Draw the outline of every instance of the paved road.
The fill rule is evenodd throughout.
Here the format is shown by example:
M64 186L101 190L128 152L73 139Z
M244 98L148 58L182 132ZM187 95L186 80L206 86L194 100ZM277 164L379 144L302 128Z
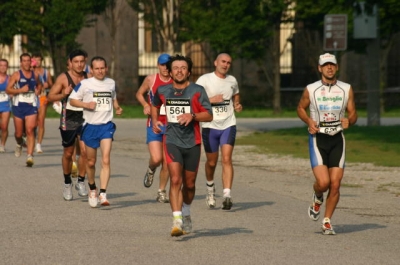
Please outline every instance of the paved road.
M144 188L142 182L148 159L144 133L145 120L117 120L117 131L111 160L112 176L107 193L112 206L94 209L90 208L86 198L78 197L74 190L74 201L64 202L62 195L63 180L60 163L61 152L57 121L51 119L46 122L47 130L43 146L44 154L36 155L34 168L26 168L24 157L15 158L13 152L14 141L11 136L6 146L9 152L0 155L1 182L0 195L1 203L0 224L0 264L186 264L399 264L399 239L400 225L386 222L368 215L357 215L339 210L335 213L336 236L323 236L320 232L320 222L311 222L306 213L310 197L309 186L304 187L304 200L280 194L280 190L267 191L268 179L278 177L283 173L257 168L239 166L235 168L235 181L233 190L234 206L231 211L207 210L205 202L205 180L203 164L201 163L197 184L198 190L192 206L193 234L172 239L169 234L172 220L169 205L156 203L157 180L150 189ZM267 119L238 121L239 131L259 129L266 130L281 126L303 126L296 120L279 121ZM217 181L217 195L222 193L220 185ZM217 203L221 204L221 197L217 197ZM14 131L11 125L10 135ZM220 167L216 172L220 176Z

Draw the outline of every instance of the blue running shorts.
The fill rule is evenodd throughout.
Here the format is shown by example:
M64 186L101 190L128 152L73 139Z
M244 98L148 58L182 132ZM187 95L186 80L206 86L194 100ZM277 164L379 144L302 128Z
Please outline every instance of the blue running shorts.
M113 141L113 136L116 130L116 126L113 122L109 122L105 124L96 125L88 124L84 125L82 132L81 139L84 141L85 145L86 145L94 149L100 147L100 144L101 140L106 139L110 139L110 137Z

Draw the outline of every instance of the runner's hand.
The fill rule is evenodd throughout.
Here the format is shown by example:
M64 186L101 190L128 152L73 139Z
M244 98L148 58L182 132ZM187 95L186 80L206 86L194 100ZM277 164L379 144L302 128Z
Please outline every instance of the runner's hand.
M164 125L163 124L163 123L159 121L155 122L157 123L153 123L152 129L155 134L158 134L162 132L161 128L159 127Z

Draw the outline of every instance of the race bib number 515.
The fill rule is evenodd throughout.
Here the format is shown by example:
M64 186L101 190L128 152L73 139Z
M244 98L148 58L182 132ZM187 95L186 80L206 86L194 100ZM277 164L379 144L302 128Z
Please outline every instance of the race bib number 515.
M110 92L94 92L93 95L93 101L96 102L96 107L95 111L110 111L112 107L112 93Z

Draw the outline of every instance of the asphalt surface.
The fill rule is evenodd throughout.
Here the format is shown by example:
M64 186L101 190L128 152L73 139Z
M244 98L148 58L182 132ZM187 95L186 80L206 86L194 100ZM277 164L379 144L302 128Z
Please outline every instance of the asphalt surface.
M304 188L304 199L300 200L280 193L279 189L272 192L266 189L269 178L278 178L281 173L253 167L236 166L234 186L232 192L234 204L231 211L221 211L222 195L220 177L221 171L219 165L216 173L217 209L208 210L205 203L204 155L201 162L197 182L196 196L191 208L194 233L176 238L170 236L172 214L169 205L156 202L158 178L149 189L143 186L143 177L147 167L148 155L145 143L145 120L115 120L117 128L111 159L111 178L107 192L111 206L92 209L88 204L87 197L79 197L74 189L74 201L63 201L63 177L60 163L62 151L57 119L48 119L46 123L46 135L42 146L44 154L35 154L35 165L31 168L25 167L25 155L17 159L14 155L13 125L10 121L10 134L6 147L8 153L0 154L1 185L0 190L1 207L0 218L0 264L227 264L231 265L240 264L400 264L399 224L385 222L372 216L355 214L338 210L335 214L335 236L325 236L320 233L320 221L312 222L306 213L310 198L310 185ZM237 131L267 130L304 125L297 119L278 120L274 119L239 119ZM381 125L398 124L398 119L384 120ZM98 162L96 180L99 185L98 173L101 167Z

